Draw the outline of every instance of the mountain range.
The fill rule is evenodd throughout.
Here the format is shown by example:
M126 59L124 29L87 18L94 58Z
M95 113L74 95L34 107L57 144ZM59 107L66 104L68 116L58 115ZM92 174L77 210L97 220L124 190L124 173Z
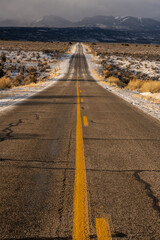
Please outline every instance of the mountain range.
M103 29L120 30L129 30L142 31L140 30L149 31L156 31L160 30L160 21L155 20L150 18L145 18L128 16L118 17L120 16L115 17L111 16L100 16L88 17L76 22L72 22L61 17L56 16L52 15L49 15L35 21L27 21L19 19L15 20L10 19L2 20L0 22L0 27L34 27L55 28L68 28L72 27L85 28L99 28Z

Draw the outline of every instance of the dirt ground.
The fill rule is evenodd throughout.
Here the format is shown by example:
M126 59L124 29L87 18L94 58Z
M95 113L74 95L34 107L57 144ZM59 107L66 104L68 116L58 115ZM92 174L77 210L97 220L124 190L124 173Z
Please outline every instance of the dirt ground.
M19 50L28 51L46 51L44 50L52 51L65 52L69 46L69 42L38 42L20 41L0 41L0 49L3 50L16 50L21 51Z

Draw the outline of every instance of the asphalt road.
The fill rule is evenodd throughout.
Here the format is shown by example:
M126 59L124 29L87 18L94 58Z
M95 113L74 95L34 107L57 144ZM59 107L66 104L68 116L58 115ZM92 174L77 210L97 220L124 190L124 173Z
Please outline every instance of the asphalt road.
M69 240L98 239L127 239L160 240L160 207L159 203L160 195L160 126L159 122L146 115L123 100L99 86L90 75L82 47L78 45L76 51L71 60L69 69L64 78L59 80L56 84L26 100L20 103L14 109L0 117L0 239L11 240L21 239L54 240ZM84 223L84 236L82 230Z

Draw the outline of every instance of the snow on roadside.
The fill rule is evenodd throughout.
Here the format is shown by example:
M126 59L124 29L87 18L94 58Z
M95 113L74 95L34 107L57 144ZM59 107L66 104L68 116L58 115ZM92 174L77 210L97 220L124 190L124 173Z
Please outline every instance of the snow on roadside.
M69 53L63 55L55 64L52 68L60 70L59 71L59 75L57 76L54 72L50 72L49 78L48 81L41 82L34 84L24 86L20 87L16 87L11 89L5 90L0 90L0 115L1 115L12 108L14 108L16 103L17 103L27 98L28 98L37 93L44 90L45 89L56 83L59 79L63 78L68 71L69 66L69 62L73 53L75 52L76 45L77 44L73 45L69 52Z
M160 94L145 93L141 93L137 91L132 91L112 86L107 85L107 84L102 74L102 65L97 63L97 57L94 57L91 53L90 55L90 50L88 46L84 46L83 44L84 53L86 57L91 75L97 82L100 85L105 89L117 95L136 107L137 107L143 111L144 112L150 115L158 120L160 120L160 104L149 101L153 98L154 94L158 101L160 98ZM143 97L147 97L148 99L143 98Z

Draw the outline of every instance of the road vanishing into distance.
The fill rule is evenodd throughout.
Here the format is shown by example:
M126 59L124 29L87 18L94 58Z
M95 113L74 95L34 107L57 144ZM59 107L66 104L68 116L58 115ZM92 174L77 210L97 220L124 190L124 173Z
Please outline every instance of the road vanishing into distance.
M0 116L0 239L11 240L34 240L86 240L93 239L102 240L121 239L160 240L160 207L159 203L160 193L160 126L159 122L150 117L112 93L104 89L91 77L86 59L83 53L83 46L79 43L70 61L69 68L64 77L48 88L26 100L21 102L13 109Z

